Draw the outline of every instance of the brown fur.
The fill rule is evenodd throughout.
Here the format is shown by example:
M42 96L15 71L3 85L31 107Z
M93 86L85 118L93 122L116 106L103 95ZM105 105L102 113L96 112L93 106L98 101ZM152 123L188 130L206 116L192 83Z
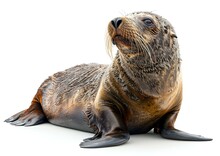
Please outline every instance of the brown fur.
M108 48L111 49L111 43L116 44L118 51L111 65L85 64L79 65L61 72L59 72L48 78L40 87L31 105L28 109L13 116L5 121L18 125L33 125L48 121L54 124L62 126L86 131L95 132L95 136L86 140L81 145L81 147L102 147L116 145L126 142L129 138L129 133L145 133L154 128L156 133L160 133L165 137L169 138L182 139L182 132L174 131L175 135L170 135L170 130L175 130L174 123L179 112L182 99L182 82L180 70L180 58L177 37L173 28L169 22L160 16L147 12L136 12L120 18L119 22L111 21L108 26ZM184 133L183 139L189 134Z

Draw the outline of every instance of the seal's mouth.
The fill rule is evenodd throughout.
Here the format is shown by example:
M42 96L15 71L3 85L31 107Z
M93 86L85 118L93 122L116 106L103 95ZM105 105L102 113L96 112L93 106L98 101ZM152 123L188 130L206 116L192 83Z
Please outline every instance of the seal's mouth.
M123 44L125 46L131 46L133 42L130 40L126 38L121 36L122 35L116 35L112 38L112 42L114 45Z

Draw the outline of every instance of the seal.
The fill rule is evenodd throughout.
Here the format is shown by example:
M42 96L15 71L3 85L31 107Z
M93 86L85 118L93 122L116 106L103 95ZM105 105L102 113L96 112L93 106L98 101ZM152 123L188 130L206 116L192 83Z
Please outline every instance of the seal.
M167 20L160 16L150 12L135 12L122 17L114 18L108 25L107 43L108 43L109 54L112 55L111 48L113 44L117 46L118 50L111 64L110 65L90 64L82 64L52 75L42 83L33 99L29 108L14 115L4 121L14 125L23 126L30 126L39 124L48 121L53 124L83 131L96 133L93 137L84 140L79 146L84 148L105 147L119 145L128 141L131 134L147 133L152 129L163 137L168 139L198 141L209 141L213 139L197 135L187 133L174 128L174 124L180 109L182 98L182 82L180 66L181 62L177 37L173 27Z

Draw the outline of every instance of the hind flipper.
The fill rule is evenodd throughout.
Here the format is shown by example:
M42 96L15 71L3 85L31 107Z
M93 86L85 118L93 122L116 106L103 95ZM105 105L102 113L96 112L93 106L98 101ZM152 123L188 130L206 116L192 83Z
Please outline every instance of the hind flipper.
M9 123L13 125L22 126L30 126L39 124L47 121L46 117L43 111L40 103L41 95L41 90L38 90L38 91L33 100L31 106L27 109L16 114L5 120L5 122Z
M191 134L186 132L181 131L174 128L174 124L179 111L174 111L169 113L168 113L159 121L158 125L154 128L154 132L157 133L158 133L163 137L169 139L177 140L192 141L209 141L213 140L210 138L206 138L200 135Z
M15 114L9 118L5 120L5 122L10 123L15 121L19 118L22 113L24 113L25 109L24 111L22 111L18 113Z
M27 109L27 110L22 111L5 120L5 122L9 123L13 125L20 126L29 126L36 125L42 123L46 121L46 118L44 114L41 110L36 110L38 109L31 110Z

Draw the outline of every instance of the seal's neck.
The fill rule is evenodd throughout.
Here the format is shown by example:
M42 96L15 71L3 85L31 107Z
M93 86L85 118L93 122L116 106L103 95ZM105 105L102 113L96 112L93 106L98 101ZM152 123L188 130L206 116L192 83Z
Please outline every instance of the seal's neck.
M145 53L137 52L139 53L119 51L118 52L113 62L113 66L118 68L114 68L116 73L121 76L118 76L124 78L131 80L132 85L128 83L127 85L134 86L130 88L135 88L142 93L147 96L157 97L161 95L161 92L163 92L168 88L173 86L167 86L167 84L172 84L172 82L167 82L171 79L169 78L172 77L172 81L176 81L177 76L179 68L178 57L176 51L175 54L172 50L168 49L161 49L157 51L155 47L154 48L154 52L152 56L151 54L151 57Z

